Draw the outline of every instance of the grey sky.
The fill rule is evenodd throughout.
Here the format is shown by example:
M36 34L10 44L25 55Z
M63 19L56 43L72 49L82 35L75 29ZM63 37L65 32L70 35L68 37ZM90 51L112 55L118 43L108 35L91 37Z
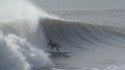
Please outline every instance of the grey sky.
M43 8L50 9L125 9L125 0L31 0L33 1L38 5Z

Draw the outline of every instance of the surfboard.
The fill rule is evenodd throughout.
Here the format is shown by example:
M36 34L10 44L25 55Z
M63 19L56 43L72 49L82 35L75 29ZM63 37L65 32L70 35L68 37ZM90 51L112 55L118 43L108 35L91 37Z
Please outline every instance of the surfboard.
M55 52L53 51L49 53L54 54L67 54L71 52Z
M59 52L51 51L52 52L48 52L52 55L50 56L57 57L61 57L59 56L68 57L68 54L71 52L61 52L63 51Z

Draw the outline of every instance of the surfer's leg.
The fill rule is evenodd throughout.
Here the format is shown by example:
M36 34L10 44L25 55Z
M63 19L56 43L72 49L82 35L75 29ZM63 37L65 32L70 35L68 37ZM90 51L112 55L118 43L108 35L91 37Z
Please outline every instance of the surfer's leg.
M58 52L59 50L57 46L56 45L55 47Z
M59 48L61 47L57 44L55 45Z

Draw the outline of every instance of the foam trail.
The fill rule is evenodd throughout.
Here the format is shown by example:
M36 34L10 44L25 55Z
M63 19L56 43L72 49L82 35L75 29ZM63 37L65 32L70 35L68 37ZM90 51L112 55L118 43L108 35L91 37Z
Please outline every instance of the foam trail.
M1 47L1 55L2 57L0 59L1 61L0 68L4 70L8 70L9 67L9 70L30 70L28 69L32 68L36 69L42 67L46 67L46 65L48 66L50 65L51 67L52 62L51 62L46 54L43 50L40 50L34 47L30 44L24 39L12 34L10 34L6 36L4 36L1 32L0 36L1 35L0 41L1 45L0 43Z
M2 56L0 59L1 60L0 67L2 70L9 70L7 69L14 70L18 70L16 69L21 70L29 70L30 69L30 65L29 64L26 60L24 56L18 51L18 50L21 48L16 45L11 43L8 39L8 37L4 37L2 33L0 34L1 36L0 41L1 39L0 43L1 47L1 51L0 52L1 52L1 56Z

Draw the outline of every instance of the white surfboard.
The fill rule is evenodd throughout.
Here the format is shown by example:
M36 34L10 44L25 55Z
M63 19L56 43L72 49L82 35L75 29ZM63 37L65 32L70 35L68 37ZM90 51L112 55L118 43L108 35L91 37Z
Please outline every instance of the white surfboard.
M67 55L71 52L65 52L59 51L61 52L50 51L52 52L48 52L52 55L51 56L55 57L53 56L58 57L63 56L64 57L69 56Z
M61 52L56 52L53 51L49 53L52 54L67 54L71 52L65 52L59 51Z

